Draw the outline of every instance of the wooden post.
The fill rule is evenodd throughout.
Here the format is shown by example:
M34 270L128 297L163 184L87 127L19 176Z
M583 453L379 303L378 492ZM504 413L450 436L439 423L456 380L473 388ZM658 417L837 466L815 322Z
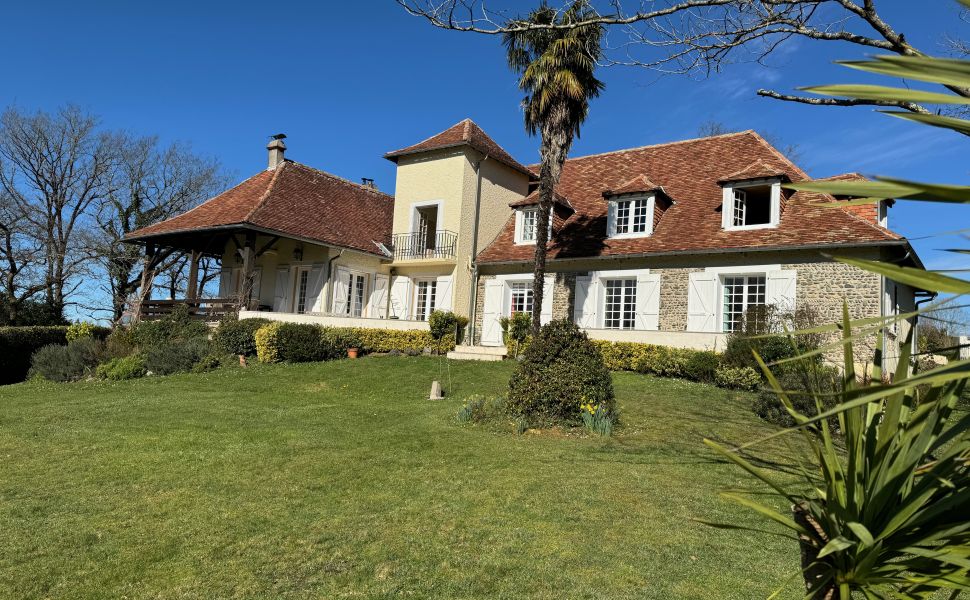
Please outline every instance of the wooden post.
M146 244L145 251L145 256L143 262L143 269L139 286L137 300L133 316L134 320L140 320L142 315L142 305L151 299L151 290L154 280L157 263L157 247L153 244Z
M188 280L186 294L186 299L191 301L198 299L198 274L200 257L200 253L196 250L192 250L189 265Z
M256 236L255 232L248 232L242 250L243 263L241 288L240 292L240 308L248 310L253 308L253 300L252 295L254 279L255 261L255 248Z

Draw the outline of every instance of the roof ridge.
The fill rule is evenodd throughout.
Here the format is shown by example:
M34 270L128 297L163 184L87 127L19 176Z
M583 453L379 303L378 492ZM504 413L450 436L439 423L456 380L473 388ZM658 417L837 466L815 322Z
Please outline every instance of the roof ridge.
M144 229L158 225L177 218L180 218L203 208L205 204L222 196L241 186L247 182L265 173L265 171L262 171L248 177L236 184L203 201L182 213L177 214L162 220L137 229L136 230Z
M747 132L753 135L760 142L770 150L775 156L795 169L796 172L806 179L812 180L810 176L790 159L778 150L758 133L754 130L747 130Z
M276 182L288 163L285 161L278 165L275 169L272 177L266 188L251 210L247 213L242 222L249 222L254 215L262 206L268 198Z
M390 199L394 199L394 196L382 191L345 178L299 162L289 160L286 161L296 166L304 168L313 171L322 175L338 181L344 183L354 186L373 194L384 196Z
M470 121L470 118L466 118L424 139L417 142L386 153L385 156L394 154L401 151L427 142L440 135L461 125L466 121Z
M739 132L735 132L710 136L699 137L647 145L598 153L568 158L568 161L580 160L614 154L637 151L652 148L699 142L707 140L737 136L752 133L758 134L750 129ZM534 163L535 166L541 163Z

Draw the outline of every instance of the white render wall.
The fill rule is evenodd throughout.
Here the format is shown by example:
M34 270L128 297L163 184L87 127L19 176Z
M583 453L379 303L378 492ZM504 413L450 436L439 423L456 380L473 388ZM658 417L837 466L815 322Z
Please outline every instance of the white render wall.
M389 319L341 317L323 315L251 311L239 311L239 319L245 319L260 318L275 321L310 324L332 327L341 327L364 328L398 330L429 330L428 322L407 320Z

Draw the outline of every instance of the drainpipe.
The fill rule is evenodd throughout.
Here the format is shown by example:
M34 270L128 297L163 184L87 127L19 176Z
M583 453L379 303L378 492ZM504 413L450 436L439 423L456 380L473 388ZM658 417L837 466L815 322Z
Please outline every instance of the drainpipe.
M489 158L487 154L473 165L477 174L475 209L473 221L473 230L471 244L471 288L469 298L469 305L468 309L469 321L468 339L466 343L473 346L475 345L475 330L477 298L478 264L477 266L477 247L479 227L480 209L482 189L482 179L481 164Z
M938 297L938 292L924 292L926 297L914 303L917 314L914 316L912 328L912 346L911 350L914 355L919 351L918 342L918 330L920 313L919 312L921 304L932 301Z
M335 256L329 259L327 266L328 271L327 276L327 285L328 297L326 303L326 313L328 314L332 311L333 295L333 265L334 261L342 256L344 250L340 249L339 253Z

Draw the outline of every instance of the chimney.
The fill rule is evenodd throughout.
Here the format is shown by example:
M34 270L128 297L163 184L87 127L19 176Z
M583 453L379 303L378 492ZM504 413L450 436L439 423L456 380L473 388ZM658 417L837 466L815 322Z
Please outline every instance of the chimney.
M272 139L267 146L268 154L268 170L274 170L281 164L284 162L284 155L286 147L283 141L286 137L286 135L281 133L271 136Z
M361 182L363 186L374 190L378 190L377 189L374 178L361 178Z

